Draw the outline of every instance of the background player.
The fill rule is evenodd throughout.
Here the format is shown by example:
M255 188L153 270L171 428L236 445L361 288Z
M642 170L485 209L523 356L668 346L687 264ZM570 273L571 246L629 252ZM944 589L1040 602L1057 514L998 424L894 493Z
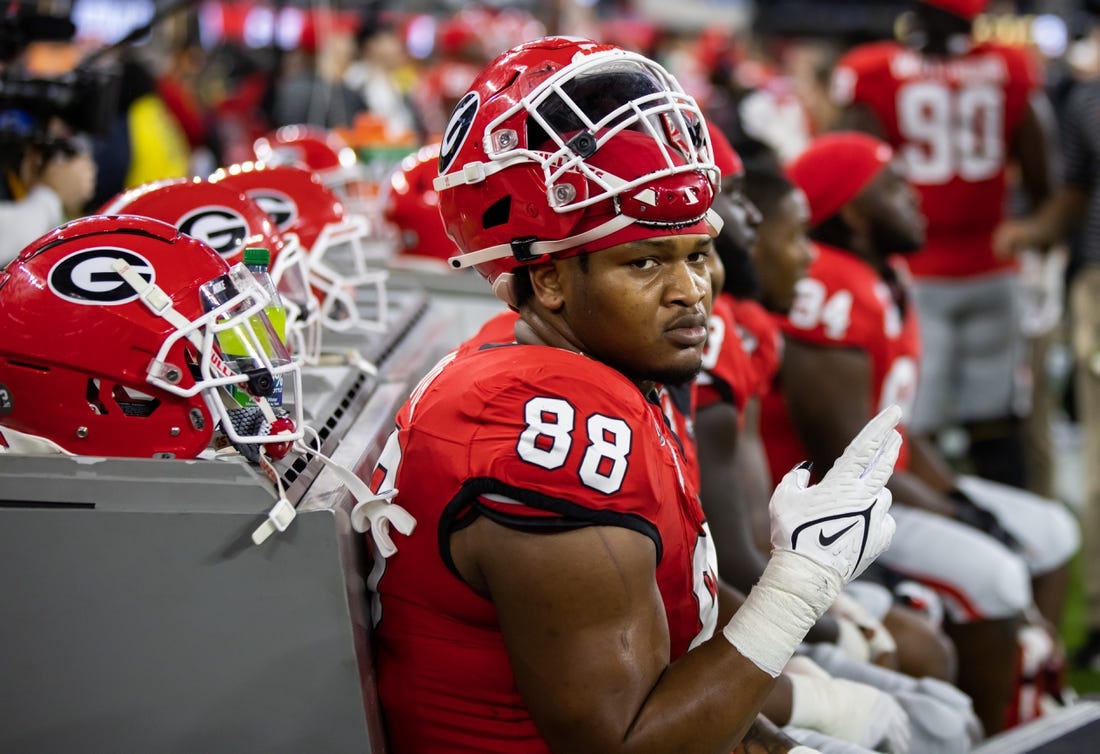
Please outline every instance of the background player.
M1017 164L1022 185L1034 207L1051 192L1050 158L1052 115L1038 76L1025 51L992 43L973 44L970 36L973 19L985 8L987 0L922 0L914 3L904 43L876 42L854 47L837 63L831 83L832 96L842 108L841 127L868 131L893 145L903 162L906 176L919 191L927 225L923 248L907 260L913 276L912 296L921 321L922 355L921 378L909 426L913 437L931 437L946 427L961 424L968 432L970 461L977 475L1023 487L1027 464L1020 436L1021 400L1027 401L1019 379L1026 362L1023 337L1019 327L1021 299L1015 261L995 256L991 241L994 228L1005 215L1008 165Z

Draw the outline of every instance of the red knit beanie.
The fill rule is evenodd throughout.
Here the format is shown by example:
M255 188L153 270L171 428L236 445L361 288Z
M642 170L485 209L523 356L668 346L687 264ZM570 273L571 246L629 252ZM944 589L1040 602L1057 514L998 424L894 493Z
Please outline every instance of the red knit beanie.
M816 226L836 213L863 190L893 158L893 151L888 144L867 134L856 132L831 132L816 138L787 168L788 177L805 193L811 210L810 226Z
M926 4L937 7L968 20L972 20L986 9L989 0L923 0Z

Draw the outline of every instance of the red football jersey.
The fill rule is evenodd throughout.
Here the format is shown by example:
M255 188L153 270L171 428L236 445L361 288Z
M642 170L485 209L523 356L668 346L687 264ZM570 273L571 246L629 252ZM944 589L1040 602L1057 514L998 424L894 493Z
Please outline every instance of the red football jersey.
M696 379L685 385L663 386L658 391L659 404L667 422L679 443L679 447L684 460L685 474L690 478L697 489L700 481L700 471L694 425L697 405L698 387Z
M782 343L782 336L778 325L772 315L757 301L750 299L738 299L722 292L715 301L709 325L708 341L704 357L704 371L699 375L698 406L703 407L723 400L742 410L749 398L767 393L779 367Z
M370 479L373 490L398 489L396 501L418 520L415 532L399 541L397 554L377 562L371 576L379 690L394 754L445 752L548 752L516 687L493 604L470 589L454 569L447 535L477 515L530 530L559 531L561 525L625 526L651 538L657 550L656 582L663 597L670 635L670 662L713 633L717 618L716 558L695 489L659 407L617 371L580 354L556 348L513 344L484 349L460 348L448 355L423 379L397 414L395 429Z
M515 342L515 335L514 328L518 318L518 313L509 308L495 315L485 322L474 335L460 345L457 350L462 355L470 351L478 350L484 346L511 344Z
M818 346L855 348L869 355L871 371L871 394L867 400L874 414L894 402L902 408L904 417L910 415L917 382L919 357L919 334L915 310L911 303L900 312L890 287L868 263L852 254L818 243L818 255L811 265L807 277L798 282L795 302L789 315L778 319L786 338ZM808 455L788 415L782 391L777 389L766 394L762 402L760 428L773 478L777 480ZM904 443L895 468L901 470L907 466L907 451Z
M703 357L703 370L697 379L698 387L697 406L701 408L720 402L730 403L741 411L752 393L755 380L754 369L742 341L742 331L735 317L733 297L726 293L721 293L715 298L708 324L708 337Z
M1014 135L1025 114L1029 97L1041 84L1040 74L1024 50L989 43L976 46L966 54L944 61L924 56L896 42L875 42L853 48L836 65L831 86L833 99L840 105L864 104L877 114L888 140L905 162L908 177L920 192L928 223L926 247L908 260L915 277L955 277L979 274L1012 266L1012 262L996 259L991 246L991 233L1004 214L1006 199L1006 162Z
M738 325L742 347L748 355L752 371L751 395L762 395L769 390L780 365L783 339L779 326L774 317L758 302L752 299L739 299L735 298L731 300L735 319Z

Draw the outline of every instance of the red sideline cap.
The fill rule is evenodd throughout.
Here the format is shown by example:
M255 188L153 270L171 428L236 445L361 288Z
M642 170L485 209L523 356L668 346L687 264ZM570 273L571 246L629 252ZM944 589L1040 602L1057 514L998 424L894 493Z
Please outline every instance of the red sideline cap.
M986 9L989 0L923 0L926 4L937 7L968 20L972 20Z
M810 225L815 226L832 216L857 195L893 159L893 151L888 144L867 134L856 132L831 132L816 138L787 168L788 176L806 195L811 211Z
M741 159L724 134L713 122L708 120L707 126L713 153L714 161L719 170L722 179L740 175L744 170Z

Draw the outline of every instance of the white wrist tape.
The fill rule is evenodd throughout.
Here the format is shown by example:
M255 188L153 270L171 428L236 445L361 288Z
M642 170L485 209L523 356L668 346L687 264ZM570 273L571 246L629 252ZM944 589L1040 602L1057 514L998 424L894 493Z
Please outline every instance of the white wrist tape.
M843 590L837 597L832 608L833 612L847 619L860 629L869 630L871 635L867 638L860 634L860 639L866 643L870 658L863 658L873 660L881 655L896 653L898 647L893 637L880 620L873 615L857 600ZM838 641L839 645L844 646L842 642Z
M890 695L871 686L839 678L832 678L815 666L809 675L789 668L786 677L790 680L792 696L789 726L812 730L877 751L908 752L911 735L909 717L900 704Z
M846 616L836 615L838 634L836 644L844 653L848 657L861 662L867 662L872 659L872 650L869 639L858 625Z
M723 630L723 635L740 653L774 678L779 675L810 628L830 606L843 585L843 579L837 571L795 551L781 549L773 551L768 565L740 608Z

